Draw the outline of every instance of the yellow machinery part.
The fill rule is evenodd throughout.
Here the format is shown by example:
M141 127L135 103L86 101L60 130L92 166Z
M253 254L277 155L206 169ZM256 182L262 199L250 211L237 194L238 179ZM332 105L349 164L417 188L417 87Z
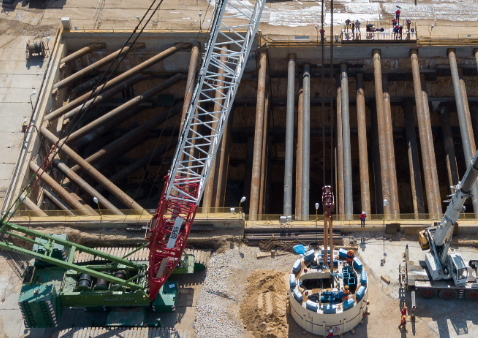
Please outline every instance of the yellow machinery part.
M425 235L425 230L424 230L420 232L419 233L419 243L423 251L429 249L429 242L426 236Z

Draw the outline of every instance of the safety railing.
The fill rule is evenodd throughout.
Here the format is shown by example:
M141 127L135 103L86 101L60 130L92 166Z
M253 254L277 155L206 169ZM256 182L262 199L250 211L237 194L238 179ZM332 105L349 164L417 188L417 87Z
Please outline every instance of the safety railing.
M402 214L395 216L396 215L373 214L369 214L366 218L366 222L373 221L377 221L389 223L405 221L410 221L410 223L421 221L440 221L444 215L420 214ZM347 222L360 223L360 214L355 214L348 217L344 215L333 214L333 221L342 221ZM281 222L281 214L264 214L262 215L257 215L255 222L259 221L270 222ZM291 217L291 222L307 222L312 223L316 221L323 222L324 216L320 214L316 215L309 215L308 221L301 220L299 215ZM460 220L476 220L474 213L460 213ZM244 219L249 220L249 215L246 214ZM285 217L284 223L290 223Z

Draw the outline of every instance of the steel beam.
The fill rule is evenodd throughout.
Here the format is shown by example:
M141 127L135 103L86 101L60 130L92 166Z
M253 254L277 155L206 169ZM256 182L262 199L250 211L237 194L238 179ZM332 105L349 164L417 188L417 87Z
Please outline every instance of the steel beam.
M144 213L144 209L130 197L110 181L102 174L90 164L75 152L67 145L63 143L59 145L60 151L70 157L70 159L79 164L81 168L98 182L105 186L106 189L116 197L120 201L129 208L133 209L140 213ZM41 128L41 133L54 144L60 144L60 140L43 125Z
M172 47L171 47L164 51L138 65L132 68L120 75L99 86L96 90L87 92L81 96L61 107L52 112L53 116L60 116L77 107L81 105L86 101L91 98L95 95L103 92L123 82L133 76L139 73L161 61L181 50L189 47L192 45L189 43L179 43Z
M423 165L423 169L425 181L425 188L427 199L428 213L434 215L438 215L437 200L435 194L432 170L432 159L431 152L434 151L433 144L429 144L428 139L429 129L431 135L431 127L429 117L427 119L424 107L422 87L420 77L418 58L418 52L415 48L410 51L411 58L412 72L416 105L418 124L420 143Z
M63 201L53 192L46 186L45 186L43 190L43 192L44 196L48 198L55 206L64 211L64 213L69 215L72 216L74 215L72 211L71 210L70 206Z
M456 161L454 141L453 139L448 109L444 106L439 106L437 110L440 116L441 126L444 146L446 158L446 162L448 175L449 193L454 193L454 191L451 187L456 185L459 180L457 165Z
M48 215L35 203L28 197L26 196L25 195L22 199L23 203L35 216L42 217L48 217Z
M415 121L413 114L413 104L412 100L403 100L403 110L405 118L407 149L410 174L410 176L412 197L414 209L415 217L419 216L417 215L425 213L425 209L423 197L422 181L421 176L419 158L417 142L416 138Z
M338 187L338 199L337 203L338 209L338 214L340 215L340 219L343 220L345 213L345 200L344 193L345 195L344 180L344 149L343 142L342 103L341 96L342 98L341 81L340 76L338 73L336 76L337 98L337 134L336 138L337 146L337 150L336 163L337 161L336 172L337 178L336 183Z
M259 50L259 69L257 93L256 119L255 122L254 147L254 151L251 184L251 191L249 213L249 220L256 220L259 208L260 182L260 178L262 158L261 157L262 151L263 133L264 125L263 127L264 119L265 98L267 67L267 50Z
M295 90L295 74L296 54L289 54L288 59L288 74L287 97L286 125L285 158L284 183L283 215L292 216L292 202L293 180L293 169L294 161L293 157L294 153L293 145L294 137L294 112Z
M356 73L356 96L357 118L358 139L359 153L360 178L361 196L361 210L366 212L367 216L371 214L370 189L369 176L369 172L367 138L367 131L366 114L365 99L363 83L363 73Z
M465 163L469 163L473 157L473 153L471 151L471 147L467 124L467 120L466 116L461 88L456 60L455 49L448 49L447 52L449 60L455 98L460 129L463 148L465 160ZM475 217L478 218L478 188L476 182L472 188L471 192L472 196L471 196Z
M96 197L101 205L105 208L109 210L116 215L125 215L121 211L116 208L108 199L104 197L74 172L64 163L59 160L56 157L53 161L53 165L58 169L81 189L91 196L92 198Z
M50 187L56 194L73 208L77 212L82 215L95 216L99 216L96 212L89 209L85 207L84 202L82 203L76 199L71 196L69 192L68 192L58 183L50 176L39 167L35 162L31 161L30 164L30 169L38 175L42 181Z
M177 83L182 80L182 75L178 74L169 79L130 100L124 104L116 108L104 115L98 118L92 122L84 126L70 134L66 139L65 137L66 142L71 143L79 139L83 136L104 125L108 123L127 111L132 109L143 102L153 97Z
M88 54L98 49L102 49L106 48L106 44L104 43L92 43L87 46L82 48L75 52L65 57L60 60L60 65L66 64L76 60L83 56Z
M310 178L310 64L305 64L303 68L303 120L302 125L303 129L302 144L302 187L301 216L301 220L309 220L309 200Z
M434 143L434 139L431 126L431 121L428 96L426 89L426 82L424 74L420 74L421 84L422 88L423 100L424 115L426 120L426 125L430 125L430 128L427 128L427 137L430 150L431 170L433 180L433 184L435 200L437 211L436 217L440 218L442 214L442 207L439 181L438 177Z
M199 57L199 53L200 47L197 41L192 47L189 65L187 80L184 98L180 127L180 131L182 130L186 115L188 109L190 104L194 89L195 79L196 81L197 64Z
M303 90L302 81L299 81L298 102L298 115L297 122L298 128L296 150L296 184L295 207L295 214L296 220L300 220L301 214L302 188L302 157L303 119Z
M392 207L392 211L394 218L398 218L400 213L399 204L399 198L397 178L394 146L393 135L393 122L391 113L390 96L389 91L388 78L387 74L382 74L382 80L384 105L384 117L385 131L387 160L389 176L390 192L390 202Z
M382 193L383 201L378 202L383 204L385 218L389 218L392 213L392 205L390 197L390 191L389 172L388 165L387 142L383 96L381 64L380 50L373 50L374 72L376 104L377 119L380 155L381 179ZM387 201L385 205L385 200Z
M114 141L103 147L99 150L84 160L91 164L94 164L101 160L114 156L124 151L128 144L134 143L136 139L140 138L145 135L151 130L181 112L182 104L178 103L166 111L162 112L140 126L130 131ZM81 167L77 164L70 169L75 172L80 172Z
M59 89L69 85L77 81L83 77L104 66L112 62L116 58L125 54L130 50L131 46L126 46L112 53L107 56L102 58L90 65L78 71L64 79L61 80L53 85L53 89ZM144 48L144 44L137 44L133 46L133 49L140 48Z
M351 154L350 131L349 97L348 83L347 66L344 62L341 65L341 100L342 122L343 151L344 187L345 213L346 220L352 220L353 214L353 202L352 179L352 165Z

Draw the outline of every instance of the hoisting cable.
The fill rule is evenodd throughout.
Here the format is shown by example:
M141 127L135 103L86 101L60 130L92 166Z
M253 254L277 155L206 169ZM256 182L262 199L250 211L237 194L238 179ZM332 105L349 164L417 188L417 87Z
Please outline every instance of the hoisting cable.
M325 78L324 71L325 73L324 54L324 44L325 46L324 39L325 35L324 26L324 12L325 8L324 1L326 0L322 0L321 17L321 29L320 33L321 43L321 58L322 62L321 67L321 84L322 88L321 107L322 131L322 147L323 145L322 154L322 158L321 165L323 166L322 170L323 176L323 182L322 186L325 186L325 176L326 178L325 169L326 148L325 135L325 125L324 121L325 107Z
M334 81L333 74L333 19L333 0L331 0L331 15L330 38L330 81L332 88L331 93L330 106L331 120L330 125L331 123L330 130L330 156L331 160L330 162L331 168L330 172L331 174L330 185L333 186L334 178L334 94L333 85Z

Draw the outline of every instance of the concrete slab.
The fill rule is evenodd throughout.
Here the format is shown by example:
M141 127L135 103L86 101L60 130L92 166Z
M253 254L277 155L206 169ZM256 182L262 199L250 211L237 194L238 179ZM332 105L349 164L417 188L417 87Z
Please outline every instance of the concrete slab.
M13 88L0 88L0 102L7 103L30 103L30 96L35 88ZM33 102L34 106L39 95L32 95L31 98ZM31 111L31 105L30 108Z
M43 74L45 67L46 69L47 62L42 60L37 60L25 61L27 60L19 61L6 61L0 60L0 74L10 74L23 75L27 74L28 75Z
M32 89L39 89L43 80L43 74L22 75L8 74L0 74L0 88L21 88L30 89L30 94Z

